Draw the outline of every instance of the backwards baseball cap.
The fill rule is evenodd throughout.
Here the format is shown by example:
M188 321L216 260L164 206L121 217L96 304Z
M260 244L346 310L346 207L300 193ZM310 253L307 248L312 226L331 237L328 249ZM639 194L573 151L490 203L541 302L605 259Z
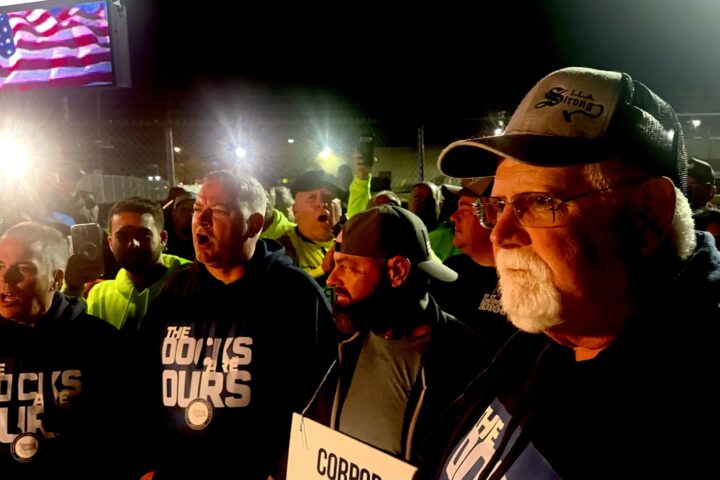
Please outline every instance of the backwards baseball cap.
M691 157L688 164L688 176L692 177L699 182L709 185L715 185L715 175L712 166L708 163L697 158Z
M338 197L344 196L345 191L338 183L336 177L322 170L311 170L304 173L297 178L295 180L291 185L291 192L293 197L299 192L306 192L325 187L332 192Z
M447 184L442 184L443 193L448 192L448 193L456 196L467 195L473 197L479 197L484 195L488 195L493 182L494 177L482 177L478 178L463 178L459 186Z
M197 198L196 194L192 192L187 192L185 193L181 193L180 195L176 196L173 202L173 209L176 209L181 202L190 200L194 202Z
M649 173L670 177L681 191L685 189L687 178L687 154L680 123L672 107L643 84L632 79L628 74L587 68L571 67L553 72L540 80L524 98L510 120L504 133L500 135L457 141L449 145L440 153L438 168L447 175L455 177L476 177L494 175L497 158L510 158L520 162L546 167L593 163L614 158Z
M406 209L392 205L381 205L356 214L344 224L341 237L341 242L336 243L336 251L344 254L375 258L388 259L399 255L407 258L420 269L432 277L445 282L451 282L457 280L457 273L439 262L431 258L429 236L426 228L420 218Z

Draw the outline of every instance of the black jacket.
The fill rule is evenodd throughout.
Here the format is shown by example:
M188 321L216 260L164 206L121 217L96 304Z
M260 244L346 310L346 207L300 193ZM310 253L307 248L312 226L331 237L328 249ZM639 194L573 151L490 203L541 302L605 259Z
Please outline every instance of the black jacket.
M217 280L199 262L178 272L154 301L140 332L140 341L146 365L138 368L147 372L145 398L149 403L151 419L159 419L156 444L152 447L149 467L159 470L159 479L196 475L200 478L212 478L229 471L237 478L265 480L269 474L275 474L287 450L291 412L302 410L334 355L334 328L326 299L316 283L306 274L292 265L282 250L269 251L261 239L242 279L226 285Z
M432 334L430 344L423 358L422 367L413 385L403 421L401 459L421 468L425 465L428 450L432 450L441 413L460 395L470 381L488 362L489 347L466 325L440 310L435 301L429 296L430 301L424 312L425 322L430 325ZM309 409L311 417L337 430L342 409L367 332L358 332L338 345L338 360L322 387L316 404ZM373 415L372 406L367 405L367 415Z
M430 291L442 310L452 315L475 330L495 352L500 348L517 329L507 319L501 307L497 273L494 267L481 266L473 261L468 255L461 254L452 256L445 260L444 264L458 273L458 279L454 282L431 281Z

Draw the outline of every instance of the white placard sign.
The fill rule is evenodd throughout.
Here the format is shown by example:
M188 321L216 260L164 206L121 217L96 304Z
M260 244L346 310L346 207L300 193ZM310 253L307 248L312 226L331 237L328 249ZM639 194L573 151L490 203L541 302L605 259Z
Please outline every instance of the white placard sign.
M287 480L411 480L416 477L417 468L348 436L298 414L293 414L289 450Z

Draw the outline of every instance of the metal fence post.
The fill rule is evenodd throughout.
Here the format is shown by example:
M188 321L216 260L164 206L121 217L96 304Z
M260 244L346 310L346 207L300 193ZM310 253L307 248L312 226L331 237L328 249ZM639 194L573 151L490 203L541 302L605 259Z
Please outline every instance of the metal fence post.
M424 132L424 125L421 125L418 129L418 176L417 181L424 181L424 165L425 155Z
M168 182L170 189L176 185L175 176L174 147L172 126L168 125L164 126L165 140L165 146L167 165L167 170Z

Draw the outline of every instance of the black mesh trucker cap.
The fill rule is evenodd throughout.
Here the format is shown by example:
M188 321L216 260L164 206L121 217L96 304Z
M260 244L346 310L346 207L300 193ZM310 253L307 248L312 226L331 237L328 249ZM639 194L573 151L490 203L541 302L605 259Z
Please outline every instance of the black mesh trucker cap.
M570 67L553 72L540 80L524 98L513 115L503 134L453 142L442 151L438 160L438 167L445 174L454 177L477 177L493 175L499 158L507 157L525 163L541 166L560 166L591 163L614 158L653 174L666 176L672 179L677 187L686 190L688 159L680 123L672 107L643 84L632 79L628 74L580 67Z

